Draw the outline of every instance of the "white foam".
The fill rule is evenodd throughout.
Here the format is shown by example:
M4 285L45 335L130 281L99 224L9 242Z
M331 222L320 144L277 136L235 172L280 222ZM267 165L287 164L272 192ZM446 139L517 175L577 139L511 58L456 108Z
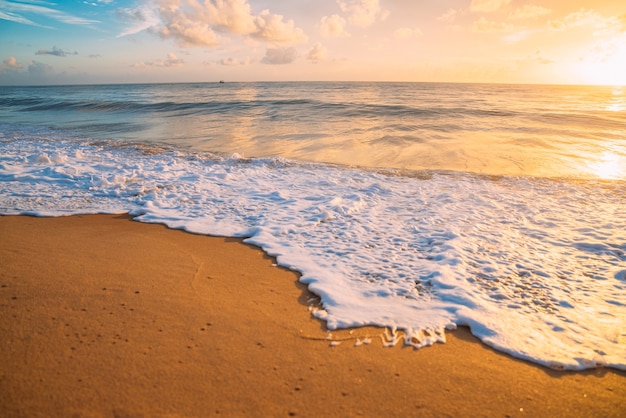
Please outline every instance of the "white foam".
M393 330L384 343L403 343L419 347L446 340L443 330L466 324L483 342L515 356L556 368L575 369L604 366L626 369L626 281L626 216L623 210L626 182L582 182L524 178L488 177L448 173L401 175L317 164L298 163L277 158L247 160L239 156L224 159L210 154L194 154L168 149L105 143L96 144L53 138L49 132L30 131L22 139L6 135L0 142L0 213L56 216L80 213L132 213L139 221L160 223L198 233L242 237L277 257L278 264L302 272L302 281L321 297L324 309L313 314L327 321L330 329L368 325L386 326Z

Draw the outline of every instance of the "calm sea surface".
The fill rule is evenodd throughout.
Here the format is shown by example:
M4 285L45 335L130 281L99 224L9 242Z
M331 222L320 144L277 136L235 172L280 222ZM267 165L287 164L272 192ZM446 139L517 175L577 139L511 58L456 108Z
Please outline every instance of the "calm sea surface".
M333 83L244 83L15 87L0 87L0 214L67 215L77 213L131 213L146 222L159 222L198 233L244 237L277 257L279 263L302 273L302 281L321 297L325 309L315 312L333 328L377 324L402 333L404 343L419 347L445 340L444 330L465 324L487 344L518 357L556 368L578 369L601 366L626 368L626 88L610 87L337 82Z

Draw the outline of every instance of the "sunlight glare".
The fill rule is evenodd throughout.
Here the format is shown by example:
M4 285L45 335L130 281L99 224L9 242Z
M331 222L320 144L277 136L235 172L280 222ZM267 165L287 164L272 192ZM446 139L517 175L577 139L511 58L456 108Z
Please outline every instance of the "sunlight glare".
M596 44L590 52L579 64L577 70L586 83L600 85L626 86L626 35Z
M617 87L612 90L612 102L606 105L605 110L615 112L619 112L626 109L626 97L624 94L624 87Z
M602 179L611 180L626 179L626 160L613 152L606 151L601 155L599 159L589 164L588 167L591 173L597 177Z

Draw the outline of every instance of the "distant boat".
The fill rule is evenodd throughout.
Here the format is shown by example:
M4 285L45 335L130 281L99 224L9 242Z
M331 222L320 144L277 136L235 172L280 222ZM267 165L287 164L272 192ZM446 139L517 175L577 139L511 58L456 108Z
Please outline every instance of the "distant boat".
M220 80L219 83L222 84L224 83L224 80Z

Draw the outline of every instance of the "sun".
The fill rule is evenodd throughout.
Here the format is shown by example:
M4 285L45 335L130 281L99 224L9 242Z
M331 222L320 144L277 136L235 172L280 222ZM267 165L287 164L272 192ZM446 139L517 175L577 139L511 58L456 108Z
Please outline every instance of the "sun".
M582 80L587 84L601 85L622 86L626 85L626 35L616 37L595 43L584 58L581 58L577 66L577 72Z

